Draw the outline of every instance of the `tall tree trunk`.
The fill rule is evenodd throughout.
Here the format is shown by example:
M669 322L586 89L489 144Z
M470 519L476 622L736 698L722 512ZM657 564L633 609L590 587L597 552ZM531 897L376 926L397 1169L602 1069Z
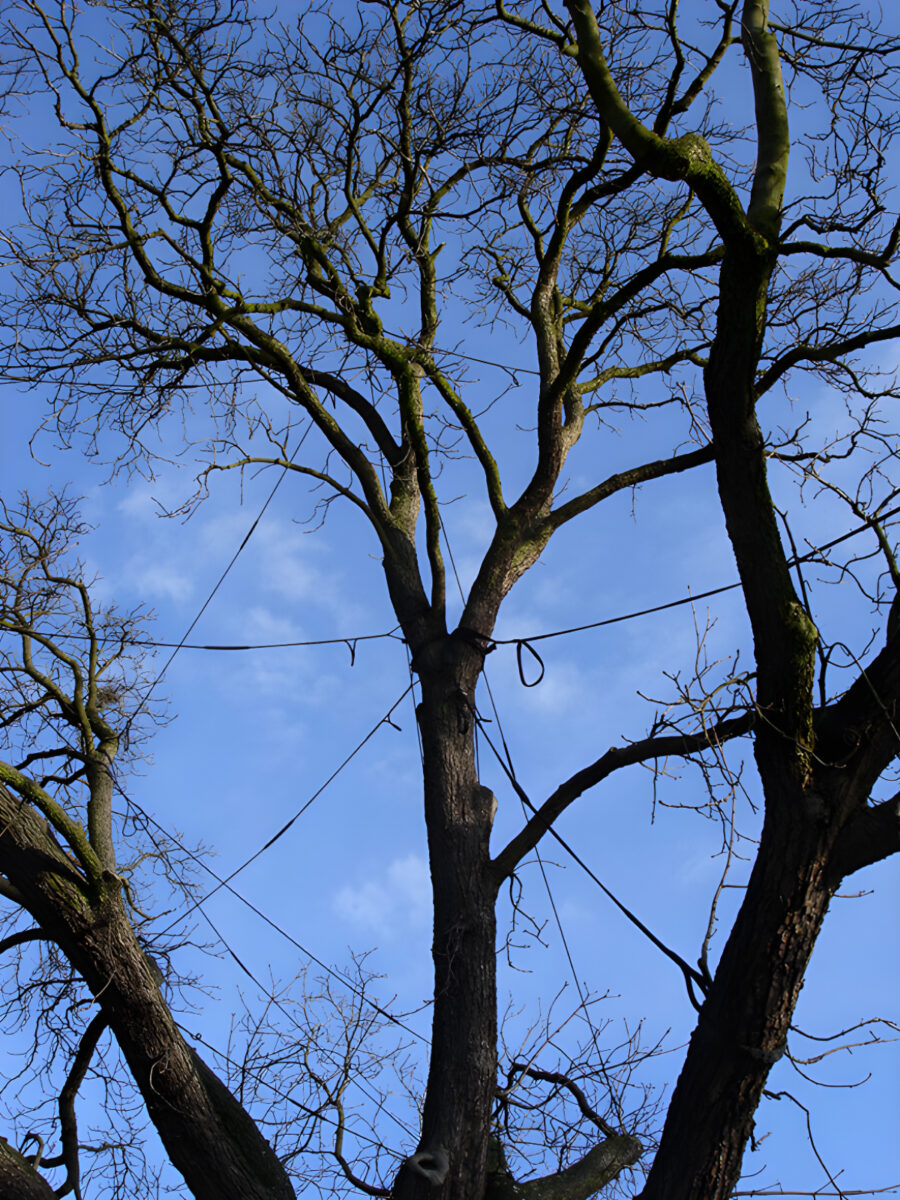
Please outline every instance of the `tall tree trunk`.
M753 632L757 673L757 703L761 716L754 743L765 802L763 835L745 897L704 1004L669 1109L660 1146L641 1197L646 1200L724 1200L736 1185L757 1106L770 1068L781 1057L803 977L832 895L827 859L847 807L827 804L820 794L827 785L813 781L813 681L816 629L799 603L790 578L767 481L764 440L755 413L755 380L762 344L771 258L763 243L731 247L721 269L718 326L705 377L708 407L715 448L719 495L739 571Z
M418 712L424 762L425 807L434 902L433 954L435 978L432 1043L419 1154L400 1171L393 1194L397 1200L427 1197L432 1200L476 1200L484 1194L491 1112L496 1084L497 1007L496 1000L496 886L488 852L494 797L479 785L475 764L472 695L481 660L475 652L447 638L434 654L440 659L435 669L421 668L422 699Z

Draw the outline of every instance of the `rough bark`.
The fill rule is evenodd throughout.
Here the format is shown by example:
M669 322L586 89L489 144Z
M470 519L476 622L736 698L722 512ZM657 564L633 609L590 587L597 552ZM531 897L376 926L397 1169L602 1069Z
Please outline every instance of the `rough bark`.
M813 947L833 892L825 880L827 832L818 832L800 811L793 819L768 820L746 895L700 1015L669 1108L661 1142L642 1195L643 1200L719 1200L730 1195L739 1176L745 1148L753 1130L753 1118L771 1067L783 1054L790 1022Z
M5 1138L0 1137L0 1200L54 1200L54 1191L43 1177L39 1175L32 1163L12 1147Z

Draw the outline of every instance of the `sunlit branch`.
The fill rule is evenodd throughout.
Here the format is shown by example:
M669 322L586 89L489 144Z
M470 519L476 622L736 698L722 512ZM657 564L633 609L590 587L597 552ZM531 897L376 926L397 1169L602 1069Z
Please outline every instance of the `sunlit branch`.
M700 449L642 465L608 477L605 481L579 496L555 508L547 519L547 523L555 529L614 494L625 489L636 487L645 482L685 471L714 461L714 447L710 445Z
M63 837L93 884L99 885L102 878L102 865L90 842L81 823L76 821L42 788L34 781L0 760L0 784L5 785L40 812L54 829ZM8 813L8 819L14 819L14 815Z

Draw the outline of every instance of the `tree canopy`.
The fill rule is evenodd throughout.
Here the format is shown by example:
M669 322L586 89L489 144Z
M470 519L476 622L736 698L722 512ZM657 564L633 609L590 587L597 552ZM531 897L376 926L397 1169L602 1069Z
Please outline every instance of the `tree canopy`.
M848 878L900 850L896 771L900 652L896 631L896 384L886 346L900 335L895 272L900 230L890 171L899 41L867 5L752 2L468 4L465 0L385 0L266 14L236 0L121 0L78 7L21 0L3 6L11 213L3 239L3 377L41 402L33 423L127 475L184 454L197 462L197 487L179 507L192 512L225 474L271 469L295 489L297 515L331 524L340 505L355 515L379 564L414 695L433 916L433 996L413 1143L400 1145L386 1127L390 1088L373 1100L372 1137L348 1152L343 1090L379 1055L403 1081L405 1049L377 1050L379 1030L400 1020L375 999L364 962L344 1003L331 993L296 1001L290 1039L259 1054L271 1076L285 1054L302 1062L307 1100L275 1140L244 1073L225 1085L187 1038L153 948L172 924L159 890L169 886L184 917L193 911L183 849L117 793L155 713L157 675L141 663L144 611L125 614L96 598L70 555L81 522L71 499L5 501L0 608L5 744L0 762L0 892L7 908L12 1021L35 1021L58 1111L41 1126L62 1145L50 1158L0 1150L0 1179L10 1195L82 1194L75 1098L107 1029L126 1069L107 1066L112 1110L143 1104L168 1158L195 1197L286 1197L310 1183L311 1138L326 1138L332 1175L314 1175L322 1194L585 1200L609 1185L647 1200L733 1196L773 1067L785 1056L802 981L834 894ZM643 1053L632 1034L614 1055L598 1045L583 994L577 1010L591 1037L561 1058L548 1027L513 1053L498 1026L498 903L509 889L513 922L529 909L523 868L549 846L587 867L560 825L594 788L640 764L653 784L684 768L677 803L721 825L724 868L693 955L685 959L624 904L623 915L679 972L697 1021L661 1112L624 1100ZM487 716L485 663L502 642L514 645L522 684L542 675L538 636L499 636L500 610L514 588L563 536L611 591L622 497L677 504L679 480L697 487L710 521L723 520L746 614L747 638L725 662L706 657L702 627L692 661L660 662L643 690L669 689L641 728L599 728L588 760L562 762L546 795L533 795ZM481 546L456 580L448 530L460 505L479 521ZM122 1141L105 1166L112 1188L152 1187ZM57 989L79 1018L65 1029L21 998ZM497 780L522 806L522 820L495 824ZM723 888L740 889L729 929L714 937ZM267 1036L268 1010L246 1028L246 1059ZM149 854L159 879L133 886L131 865ZM588 625L595 610L574 596L570 626ZM325 1079L309 1047L338 1057Z

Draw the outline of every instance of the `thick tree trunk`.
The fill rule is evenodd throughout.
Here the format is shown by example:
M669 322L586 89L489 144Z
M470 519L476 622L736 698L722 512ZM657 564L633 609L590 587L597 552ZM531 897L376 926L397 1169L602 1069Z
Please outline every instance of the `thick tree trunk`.
M182 1173L196 1200L293 1200L295 1194L284 1169L250 1117L225 1086L182 1037L148 967L145 956L120 908L120 898L114 897L108 919L97 931L91 931L72 957L95 992L147 1106L148 1112L175 1167Z
M481 659L470 649L448 639L433 653L439 660L432 669L421 668L422 700L418 712L424 759L425 806L434 901L433 955L435 978L432 1044L419 1155L401 1170L394 1189L395 1200L477 1200L484 1194L491 1112L496 1084L496 885L490 863L489 846L493 796L478 784L474 752L474 724L470 701Z
M76 868L49 834L44 820L0 785L0 870L19 889L29 910L45 932L54 939L92 991L124 1055L168 1155L197 1200L293 1200L295 1194L284 1169L250 1117L224 1085L185 1042L159 990L125 912L117 879L110 875L103 900L91 900Z
M55 1193L45 1179L39 1175L34 1166L8 1143L4 1137L0 1136L0 1200L54 1200Z
M748 245L730 249L722 265L717 332L705 376L721 503L743 586L754 639L760 720L754 747L766 804L762 839L745 897L701 1012L668 1113L660 1145L642 1196L643 1200L724 1200L734 1189L766 1078L781 1054L808 962L832 894L827 858L847 809L824 799L813 780L813 678L816 630L794 593L768 487L764 441L755 414L755 379L762 343L771 260L764 247Z
M769 1071L782 1055L804 974L833 891L826 881L828 854L832 837L799 803L795 814L766 821L759 852L743 902L701 1012L669 1108L661 1141L641 1200L726 1200L737 1182L746 1145L753 1132L753 1120Z

